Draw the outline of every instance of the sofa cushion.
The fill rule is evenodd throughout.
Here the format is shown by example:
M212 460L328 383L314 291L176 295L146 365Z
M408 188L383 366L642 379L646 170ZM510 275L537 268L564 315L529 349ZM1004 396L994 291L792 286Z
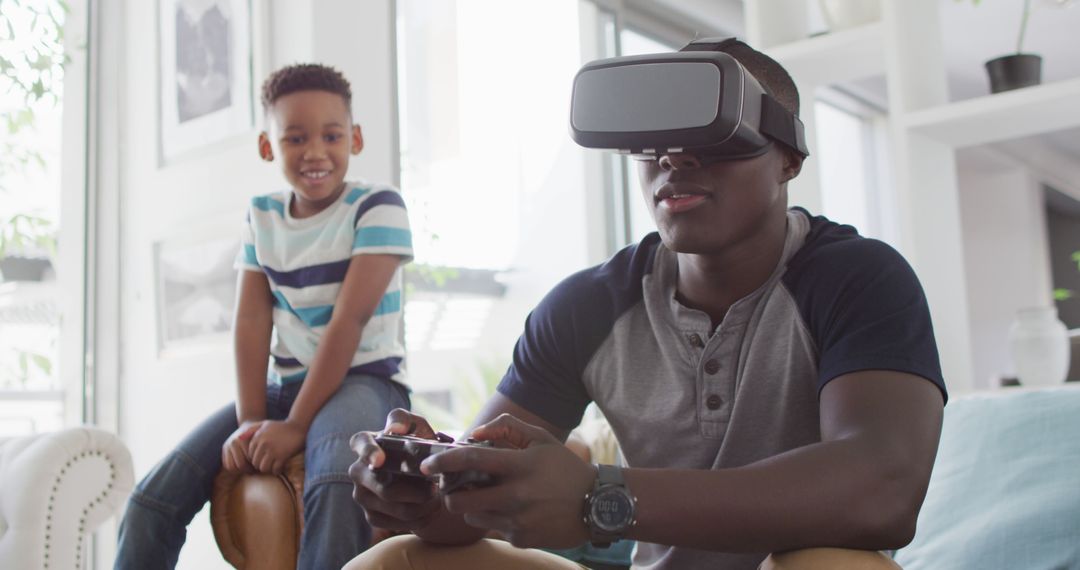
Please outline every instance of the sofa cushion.
M968 570L1054 569L1080 568L1080 387L1072 386L1035 390L1011 388L957 398L947 404L941 441L927 496L918 519L918 529L913 543L898 552L895 559L907 570Z

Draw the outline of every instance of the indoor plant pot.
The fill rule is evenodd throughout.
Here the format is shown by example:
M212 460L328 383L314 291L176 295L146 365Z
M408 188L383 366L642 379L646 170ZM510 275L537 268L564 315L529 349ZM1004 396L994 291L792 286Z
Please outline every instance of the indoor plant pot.
M1019 29L1016 45L1016 51L1012 54L993 59L985 63L988 74L992 93L998 93L1004 91L1041 84L1041 56L1023 52L1024 42L1027 27L1031 16L1038 6L1032 7L1032 0L1023 0ZM1039 4L1062 8L1074 4L1076 0L1044 0ZM974 5L978 6L982 0L970 0Z
M1041 67L1042 59L1039 55L1019 53L996 58L985 63L989 78L991 91L994 93L1036 85L1041 82Z

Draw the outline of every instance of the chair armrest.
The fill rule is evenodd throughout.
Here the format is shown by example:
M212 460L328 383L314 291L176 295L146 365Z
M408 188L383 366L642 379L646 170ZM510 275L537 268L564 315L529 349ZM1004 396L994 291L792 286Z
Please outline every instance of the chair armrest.
M84 537L123 506L133 486L134 476L130 453L117 436L97 428L79 427L5 442L0 455L0 519L8 528L0 538L0 568L83 568Z
M303 453L289 459L282 474L244 474L222 470L215 478L210 505L210 516L215 538L224 558L237 569L284 570L295 568L303 525L303 489L305 473Z

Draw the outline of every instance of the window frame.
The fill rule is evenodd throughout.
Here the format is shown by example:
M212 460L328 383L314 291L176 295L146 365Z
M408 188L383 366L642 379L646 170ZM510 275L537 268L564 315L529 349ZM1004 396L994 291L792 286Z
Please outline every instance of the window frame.
M623 54L622 32L631 31L657 42L672 46L675 50L690 37L734 35L678 15L670 11L661 12L659 8L646 3L627 0L580 0L596 8L596 29L581 31L584 43L595 38L594 46L596 58L613 57ZM604 153L595 169L598 173L594 182L603 188L604 259L635 240L632 221L631 206L638 197L631 195L630 177L636 175L628 157L611 153Z
M887 110L849 90L836 86L820 86L814 92L814 104L822 103L859 120L861 124L860 133L864 151L862 157L864 177L862 181L865 193L868 228L859 228L864 235L869 234L891 243L897 243L898 236L895 215L895 202L889 182L888 169L889 136ZM825 180L819 180L823 203L827 185ZM820 133L821 121L815 121L815 127Z

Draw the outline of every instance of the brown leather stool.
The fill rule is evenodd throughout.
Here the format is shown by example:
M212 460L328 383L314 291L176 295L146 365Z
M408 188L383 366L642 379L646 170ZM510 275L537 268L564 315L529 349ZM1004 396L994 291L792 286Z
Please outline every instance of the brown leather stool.
M281 475L255 474L221 471L215 479L212 493L210 517L216 541L226 561L239 570L293 570L296 566L303 524L304 457L302 453L292 457L287 463L284 471Z
M210 517L216 541L225 560L238 570L291 570L296 567L303 524L304 454L292 456L281 475L253 474L221 471L215 479L212 492ZM401 533L378 528L372 528L372 544Z

